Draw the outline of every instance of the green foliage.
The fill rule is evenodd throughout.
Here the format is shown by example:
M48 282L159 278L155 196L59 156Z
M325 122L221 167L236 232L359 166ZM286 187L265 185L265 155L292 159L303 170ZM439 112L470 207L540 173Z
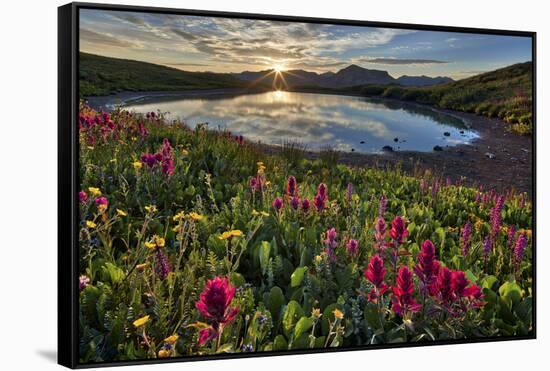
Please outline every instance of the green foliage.
M421 87L410 87L371 85L357 88L360 93L369 96L378 96L427 104L442 108L474 113L479 115L503 119L510 124L509 129L516 133L523 135L529 135L532 131L532 62L526 62L452 82L433 86Z
M113 58L80 52L79 57L79 89L81 97L106 95L122 91L165 91L199 89L230 88L245 87L241 81L228 75L205 72L191 72L154 64L138 61Z
M484 258L482 242L491 230L490 217L494 194L459 185L441 185L437 192L423 185L440 179L428 172L418 177L405 174L398 168L349 168L326 156L314 161L302 159L292 168L283 155L266 153L252 143L238 144L224 133L201 127L192 130L180 123L167 125L159 118L116 110L106 118L116 123L116 132L103 132L95 126L80 132L80 180L87 199L80 203L80 250L79 273L89 280L79 293L80 361L94 362L221 353L315 348L532 334L532 251L531 247L532 205L523 194L509 192L501 214L503 226L494 238L491 254ZM418 263L417 256L426 238L435 243L437 260L450 269L463 270L471 284L478 283L485 294L476 308L465 297L447 309L436 297L422 297L418 275L413 276L414 298L435 313L419 311L402 316L395 313L391 289L375 302L370 295L373 285L363 275L371 257L380 252L385 260L385 284L394 286L395 274L388 254L379 251L374 226L379 214L378 203L383 194L389 202L384 217L388 225L398 214L406 220L408 235L398 252L397 265L411 268ZM196 308L202 292L213 277L226 277L235 291L228 309L239 309L215 336L199 344L199 331L212 329L212 320ZM308 211L292 208L286 185L289 175L296 176L298 197L313 200L322 181L328 189L326 208L318 212L312 202ZM170 142L174 172L168 176L160 165L149 166L140 160L144 153L158 153L165 138ZM507 228L512 225L530 238L523 260L517 262L508 243ZM461 255L461 230L468 220L472 225L469 254ZM345 244L353 238L360 244L357 256L349 255ZM327 249L327 229L337 230L334 250ZM82 118L103 117L87 107L81 106ZM251 189L250 179L263 177L264 189ZM277 212L271 204L275 197L283 198L284 207ZM160 251L171 268L163 275ZM101 209L95 200L104 196L109 205ZM354 184L351 202L346 196L347 184ZM139 122L149 133L136 132Z

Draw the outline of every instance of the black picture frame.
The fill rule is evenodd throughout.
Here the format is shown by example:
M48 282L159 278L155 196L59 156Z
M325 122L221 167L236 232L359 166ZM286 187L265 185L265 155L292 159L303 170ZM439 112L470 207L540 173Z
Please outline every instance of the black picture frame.
M537 304L536 223L536 133L537 123L536 110L536 32L410 24L274 15L150 7L75 2L58 7L58 319L58 363L69 368L85 368L223 359L332 352L441 345L536 339ZM78 302L79 291L78 284L78 204L79 170L78 155L79 151L78 132L79 81L78 77L79 25L79 9L110 10L247 19L377 27L418 30L501 35L530 37L532 42L533 82L532 86L533 108L532 160L533 246L533 332L525 336L504 336L454 340L436 341L429 343L404 343L307 350L295 350L197 356L159 359L80 364L78 360L79 355Z

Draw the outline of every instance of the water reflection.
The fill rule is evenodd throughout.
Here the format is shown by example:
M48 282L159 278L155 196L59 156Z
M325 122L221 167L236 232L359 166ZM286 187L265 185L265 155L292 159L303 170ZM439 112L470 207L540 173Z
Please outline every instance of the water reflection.
M390 145L396 150L432 151L434 145L451 146L467 143L477 137L476 133L466 128L460 119L436 112L430 109L402 103L370 100L362 97L277 91L264 93L212 98L189 98L177 97L148 99L128 105L128 108L139 112L156 111L169 112L169 117L181 119L192 127L200 123L208 122L211 128L226 128L234 133L243 135L247 140L258 141L271 144L279 144L284 140L299 141L306 145L308 149L317 150L329 146L335 149L368 153L379 152L383 146Z

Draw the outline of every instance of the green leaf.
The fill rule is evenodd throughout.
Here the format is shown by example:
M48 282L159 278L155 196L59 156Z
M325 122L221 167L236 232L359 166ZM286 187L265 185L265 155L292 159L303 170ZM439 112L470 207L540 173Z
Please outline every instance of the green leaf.
M299 286L302 282L304 278L304 276L308 269L307 265L306 267L299 267L295 269L291 276L291 287L295 287Z
M273 343L273 350L276 351L287 350L288 348L288 344L284 336L282 335L277 335L274 340Z
M522 291L520 286L514 281L508 281L504 283L504 284L500 286L499 291L500 296L506 298L512 302L512 303L516 303L520 301L522 297Z
M290 301L287 305L285 309L282 321L283 329L286 336L289 337L294 329L295 325L301 316L302 317L304 315L303 311L299 303L295 301Z
M269 261L270 254L271 248L271 243L266 241L262 241L259 251L259 256L260 266L263 274L265 275L266 273Z
M490 289L491 290L495 289L496 291L495 285L498 281L498 280L495 276L491 275L488 276L482 279L481 283L481 287L484 288Z
M280 312L282 307L286 301L284 295L282 291L278 286L274 286L270 291L269 296L268 307L270 312L276 321L280 316Z
M297 323L294 330L294 334L295 338L297 338L302 334L308 331L312 328L313 324L313 319L312 319L308 317L301 317Z
M124 273L122 269L113 264L109 262L106 262L102 269L101 275L103 280L108 281L109 281L114 284L121 282L124 278Z
M227 343L222 345L217 349L216 353L234 353L233 345L231 343Z
M467 279L471 281L470 282L474 283L477 282L478 278L473 274L471 270L467 270L465 273Z

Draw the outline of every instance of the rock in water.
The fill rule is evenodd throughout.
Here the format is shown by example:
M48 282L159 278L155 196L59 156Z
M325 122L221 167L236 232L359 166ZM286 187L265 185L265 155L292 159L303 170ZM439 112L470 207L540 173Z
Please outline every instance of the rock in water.
M451 136L450 135L450 132L444 132L443 135L447 137Z
M393 152L393 147L389 146L390 145L386 145L382 147L382 151L389 152Z
M496 157L493 153L487 152L486 151L485 156L488 157L490 159L495 159Z
M443 148L441 146L437 145L433 147L433 151L443 151Z

